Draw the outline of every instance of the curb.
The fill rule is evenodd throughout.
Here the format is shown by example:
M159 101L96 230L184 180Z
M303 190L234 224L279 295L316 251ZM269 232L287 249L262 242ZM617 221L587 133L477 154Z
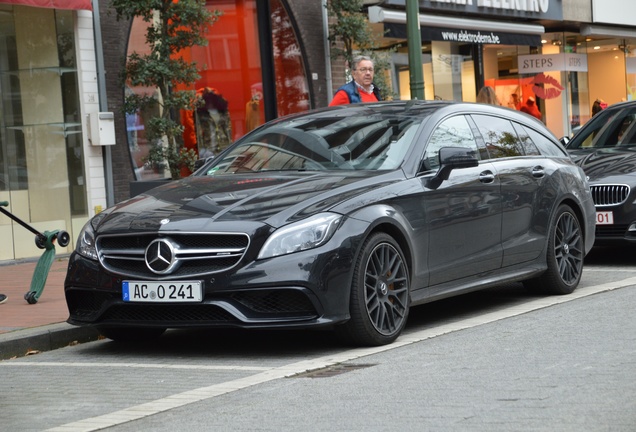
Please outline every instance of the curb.
M89 327L79 327L64 323L59 323L39 327L21 330L0 334L0 361L18 357L22 357L34 353L53 350L71 345L77 343L81 343L93 341L99 339L99 334L96 329Z

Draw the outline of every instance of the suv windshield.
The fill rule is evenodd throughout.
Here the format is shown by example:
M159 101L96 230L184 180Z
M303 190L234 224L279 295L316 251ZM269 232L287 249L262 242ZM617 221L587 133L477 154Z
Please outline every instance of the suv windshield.
M401 165L423 118L399 116L394 113L353 116L321 116L284 120L261 128L244 137L225 153L206 168L204 175L214 175L230 173L293 170L309 171L324 170L391 170L397 168Z

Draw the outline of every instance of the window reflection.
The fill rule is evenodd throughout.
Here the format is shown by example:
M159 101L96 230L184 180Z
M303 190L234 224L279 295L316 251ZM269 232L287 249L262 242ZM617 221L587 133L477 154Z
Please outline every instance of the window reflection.
M519 156L523 155L521 148L521 144L517 135L510 121L505 119L482 115L472 115L484 140L491 158L499 158Z
M302 53L291 21L288 14L280 0L271 0L270 4L272 17L271 21L272 27L273 51L275 67L275 74L278 115L280 116L308 110L310 107L307 81L302 58Z
M478 155L478 148L474 136L468 123L464 116L456 116L444 120L436 129L433 133L427 145L425 157L426 169L435 169L439 168L439 160L438 158L439 150L444 147L462 147L472 149Z
M291 120L266 127L247 136L222 159L212 165L207 171L208 175L229 173L293 170L386 170L395 169L401 165L407 152L410 147L421 120L412 118L403 119L379 116L372 117L303 119L302 121Z
M197 150L200 157L216 156L231 143L253 130L265 122L265 103L276 104L279 116L305 111L310 108L308 85L300 46L290 17L282 0L270 0L272 34L276 101L264 101L256 0L227 0L222 1L207 1L207 9L220 11L222 15L209 29L207 35L208 45L193 47L184 57L188 61L195 61L199 68L200 79L195 84L195 89L203 98L207 96L206 105L192 112L182 112L181 118L184 129L184 142L186 147ZM149 144L145 138L144 127L149 113L138 113L127 117L128 140L137 179L148 179L164 177L165 173L144 168L144 159L148 152ZM148 51L144 36L147 23L135 18L130 34L128 54L135 52L144 53ZM155 89L138 87L125 90L139 94L151 94Z

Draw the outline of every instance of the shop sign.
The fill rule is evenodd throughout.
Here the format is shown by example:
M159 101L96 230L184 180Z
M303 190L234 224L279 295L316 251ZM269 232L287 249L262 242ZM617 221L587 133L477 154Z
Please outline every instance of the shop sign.
M513 17L525 19L536 19L563 20L563 13L562 0L419 0L419 5L420 11L450 12L464 14L474 14L504 17ZM391 5L405 8L406 0L385 0L382 5L386 6Z
M458 29L423 26L420 28L421 38L424 41L437 41L482 44L507 45L536 46L541 46L541 39L540 35L495 32L497 31L462 30ZM406 39L408 38L405 24L397 23L384 23L384 28L385 36L400 39Z
M565 53L558 54L532 55L522 55L518 56L518 69L520 74L536 73L554 71L584 72L588 72L587 59L587 54Z

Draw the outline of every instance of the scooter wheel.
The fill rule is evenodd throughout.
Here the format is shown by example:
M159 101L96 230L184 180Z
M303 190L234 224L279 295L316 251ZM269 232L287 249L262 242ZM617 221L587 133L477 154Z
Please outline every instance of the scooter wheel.
M45 249L46 247L45 243L46 239L44 236L36 235L35 238L35 244L37 248L41 249Z
M24 297L28 304L33 304L37 303L36 292L34 291L30 291L26 293Z
M57 235L58 246L65 247L70 243L70 236L68 232L64 231L60 231Z

